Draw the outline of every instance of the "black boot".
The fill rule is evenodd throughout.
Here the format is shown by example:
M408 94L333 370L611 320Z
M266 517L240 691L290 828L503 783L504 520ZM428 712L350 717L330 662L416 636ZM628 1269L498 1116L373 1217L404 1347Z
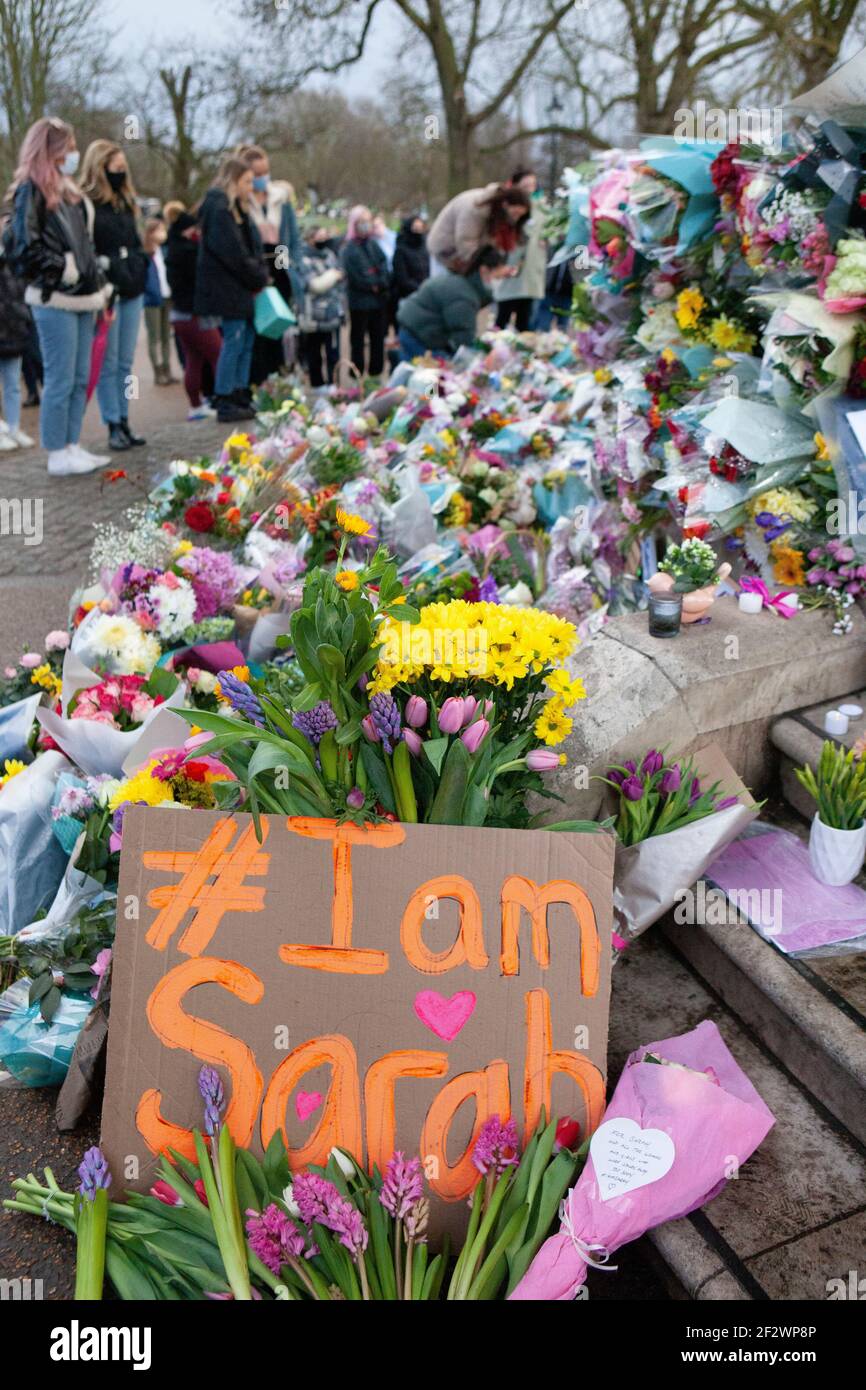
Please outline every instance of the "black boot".
M146 444L145 438L135 435L131 430L129 426L128 419L125 417L120 420L120 427L123 433L126 437L130 445L135 447L142 446Z
M230 397L222 396L215 396L214 401L217 411L217 420L222 423L239 423L252 417Z
M109 433L108 446L110 450L117 452L129 450L132 446L123 429L121 423L117 422L109 424Z
M254 419L256 416L256 412L252 405L252 394L249 388L239 388L232 394L232 400L237 407L244 412L243 419Z

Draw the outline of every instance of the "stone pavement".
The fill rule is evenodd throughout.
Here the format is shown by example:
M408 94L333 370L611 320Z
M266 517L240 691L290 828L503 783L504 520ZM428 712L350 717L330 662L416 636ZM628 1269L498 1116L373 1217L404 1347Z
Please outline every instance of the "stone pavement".
M114 455L107 469L79 477L52 478L47 475L44 452L39 448L0 454L0 502L30 499L42 503L42 538L40 544L27 544L24 536L0 534L0 661L4 662L28 647L38 647L48 629L66 626L69 598L83 574L95 524L117 517L128 507L139 501L176 457L196 458L213 452L232 428L211 420L187 423L187 399L181 384L159 388L153 385L142 332L134 365L140 387L140 399L132 403L130 415L133 426L147 438L147 446ZM89 404L81 440L84 446L106 454L105 433L94 398ZM23 411L22 424L26 432L38 438L38 410ZM104 475L116 468L125 470L127 477L110 484Z

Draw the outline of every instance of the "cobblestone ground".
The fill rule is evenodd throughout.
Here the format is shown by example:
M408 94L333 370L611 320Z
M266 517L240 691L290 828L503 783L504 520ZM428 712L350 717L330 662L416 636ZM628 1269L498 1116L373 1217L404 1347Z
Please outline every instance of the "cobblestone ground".
M180 382L168 387L154 386L142 333L134 365L141 398L131 403L130 419L137 432L147 437L147 446L112 456L112 464L105 470L72 478L51 478L47 473L44 453L40 448L0 453L0 502L42 502L42 541L34 545L20 535L0 534L0 662L18 655L24 648L37 646L49 629L66 624L70 594L82 577L95 523L109 520L137 501L163 474L172 458L205 455L217 448L231 428L208 421L187 423L187 398ZM107 454L105 430L94 398L88 406L82 437L83 446ZM21 427L38 440L38 410L24 410ZM124 468L128 477L109 484L104 475L114 468ZM4 530L8 508L0 510L0 529Z

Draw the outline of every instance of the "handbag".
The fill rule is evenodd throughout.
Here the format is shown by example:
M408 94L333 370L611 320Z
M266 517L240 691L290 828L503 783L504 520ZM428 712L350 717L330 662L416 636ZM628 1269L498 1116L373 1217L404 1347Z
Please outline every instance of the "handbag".
M296 317L285 301L277 288L270 286L259 292L256 296L254 304L254 327L257 334L266 338L279 339L289 329L295 326L297 322Z

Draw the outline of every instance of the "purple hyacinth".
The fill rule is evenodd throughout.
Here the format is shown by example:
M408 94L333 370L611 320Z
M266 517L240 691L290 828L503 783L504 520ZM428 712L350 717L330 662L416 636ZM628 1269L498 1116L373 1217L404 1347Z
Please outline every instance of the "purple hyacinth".
M479 600L485 602L499 604L499 592L498 587L493 575L488 574L481 583L479 587Z
M338 1194L335 1200L329 1203L322 1223L338 1236L339 1241L349 1252L352 1257L356 1259L367 1249L368 1241L367 1229L360 1213L351 1201L343 1198Z
M293 713L292 720L293 726L307 738L312 745L317 746L326 732L337 728L338 721L331 706L328 701L320 701L311 710Z
M204 1065L199 1072L199 1089L204 1102L205 1110L204 1127L207 1134L212 1136L218 1133L220 1126L220 1117L225 1104L225 1095L223 1086L220 1076L214 1068Z
M503 1124L498 1115L493 1115L482 1126L472 1154L472 1161L479 1173L486 1174L491 1171L498 1177L508 1166L516 1166L519 1162L519 1144L516 1123L512 1118Z
M292 1183L292 1201L297 1207L302 1221L309 1227L316 1222L323 1224L330 1204L339 1198L339 1193L334 1184L318 1175L307 1171L303 1171L294 1176Z
M97 1190L101 1188L109 1189L111 1182L111 1175L108 1168L107 1160L99 1147L93 1146L85 1154L78 1170L80 1179L79 1191L81 1195L91 1201L95 1200Z
M223 670L218 673L218 680L221 693L229 702L233 709L243 714L252 722L259 726L264 726L264 718L260 702L249 684L229 671Z
M370 699L370 714L375 728L380 737L385 754L390 754L400 739L401 731L401 722L399 708L391 693L377 693Z
M379 1198L380 1204L396 1219L402 1222L413 1206L423 1197L423 1179L420 1161L417 1157L406 1160L401 1151L396 1151L387 1165Z
M252 1209L247 1210L246 1231L251 1249L274 1274L278 1274L282 1265L292 1258L297 1259L304 1254L307 1238L279 1207L272 1203L259 1213Z

